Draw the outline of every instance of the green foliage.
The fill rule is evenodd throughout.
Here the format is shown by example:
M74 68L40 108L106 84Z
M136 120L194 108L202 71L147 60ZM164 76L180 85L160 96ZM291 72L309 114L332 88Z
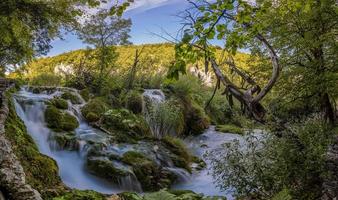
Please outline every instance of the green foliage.
M93 98L95 99L91 99L88 103L83 106L81 110L82 114L85 118L87 120L90 122L93 122L93 120L97 120L100 118L101 114L105 113L108 109L108 105L106 104L104 99L100 98ZM96 117L93 117L94 116Z
M104 195L94 191L87 190L83 191L77 190L72 190L72 191L65 194L59 197L56 197L51 200L104 200L106 199Z
M244 134L244 130L242 128L232 124L228 124L224 125L217 125L216 127L216 131L219 131L225 133L231 133L243 135Z
M82 89L80 92L81 97L86 101L88 101L90 99L91 95L89 90L87 89Z
M292 197L290 195L288 190L286 189L285 189L281 191L275 195L272 199L273 200L292 200Z
M145 194L144 199L147 200L155 200L159 199L166 200L172 200L176 199L176 196L164 190L160 190L160 191L153 193L151 193Z
M61 109L68 109L68 102L65 100L61 98L55 98L51 100L51 104L55 106L56 108Z
M80 125L79 124L76 118L72 115L66 112L63 112L55 107L56 106L48 105L45 112L45 119L48 127L58 132L65 131L72 131L78 127Z
M61 77L54 74L45 73L41 73L43 74L40 74L35 77L34 77L30 80L29 81L30 84L36 86L60 86L61 84Z
M326 176L325 159L326 152L334 134L331 127L315 119L297 124L293 124L290 129L279 130L278 133L281 137L277 137L273 135L267 135L257 138L253 136L248 136L244 146L238 142L225 144L225 150L218 150L209 154L213 169L213 175L222 189L235 188L237 196L257 196L257 198L270 199L282 190L287 189L292 199L318 199L321 195L323 178ZM220 157L216 156L223 155Z
M183 132L184 128L184 116L181 107L176 105L178 104L173 101L168 101L154 105L149 102L147 103L146 108L146 112L145 117L151 129L152 133L153 136L157 138L161 138L167 135L179 135ZM147 99L144 101L148 101Z
M125 98L125 107L129 110L131 110L134 114L138 114L142 112L143 106L143 99L142 95L139 91L133 90L128 92Z
M58 168L56 162L50 158L44 155L40 154L38 149L34 141L31 137L27 132L24 124L16 114L13 102L10 94L7 92L6 96L9 100L9 114L6 120L5 126L5 130L6 137L10 140L13 150L20 161L23 168L25 172L26 177L26 181L34 188L41 192L42 196L49 196L48 190L61 191L63 190L62 184L61 180L58 175Z

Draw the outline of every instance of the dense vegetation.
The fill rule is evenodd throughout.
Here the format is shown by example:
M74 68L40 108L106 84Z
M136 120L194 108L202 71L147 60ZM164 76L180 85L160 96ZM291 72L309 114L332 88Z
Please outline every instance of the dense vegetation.
M76 18L84 15L81 6L97 7L101 1L70 1L56 0L52 2L28 1L5 1L0 3L0 28L5 36L0 39L0 64L4 71L12 69L7 77L14 79L18 85L25 84L35 94L56 92L58 85L76 89L63 92L58 96L47 101L44 116L48 128L53 131L53 137L61 149L72 151L78 150L77 137L75 131L79 124L78 119L70 113L73 105L81 105L81 115L89 124L105 133L108 139L104 143L93 140L87 141L89 145L85 166L91 173L114 183L119 183L122 176L134 176L139 180L142 190L155 192L150 194L122 193L116 197L125 200L150 200L154 199L183 200L213 199L187 191L167 191L179 178L167 168L174 167L190 172L205 167L205 162L191 153L182 141L186 136L193 137L202 133L212 124L218 132L229 132L243 136L244 142L236 141L225 144L220 148L208 153L205 159L210 161L213 177L220 189L226 191L230 190L237 198L262 199L320 199L326 191L325 181L337 178L328 168L327 153L337 136L337 111L338 89L337 42L338 8L335 0L268 0L251 2L245 1L212 1L202 0L190 1L191 7L180 14L184 24L182 37L178 43L131 45L128 39L132 21L120 17L131 1L103 10L81 23ZM55 162L49 158L40 154L33 140L27 133L23 123L15 113L13 102L10 102L10 114L5 125L6 133L26 173L28 182L47 198L61 199L105 199L104 195L91 191L67 190L61 183ZM65 53L54 57L36 58L49 50L51 40L59 36L62 28L72 28L90 48ZM107 146L116 144L131 147L122 153L110 152ZM148 89L157 89L153 95L166 98L155 101L144 93ZM215 40L225 42L223 47L212 45ZM240 53L241 49L249 53Z

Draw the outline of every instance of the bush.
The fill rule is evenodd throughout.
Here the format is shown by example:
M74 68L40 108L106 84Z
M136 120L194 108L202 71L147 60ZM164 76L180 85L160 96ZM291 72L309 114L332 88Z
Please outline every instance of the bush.
M323 179L327 173L325 161L327 149L332 140L334 134L331 127L317 120L309 120L300 124L294 124L288 129L281 129L274 135L270 134L263 137L248 136L244 144L238 141L226 144L224 148L213 151L208 156L212 165L212 174L219 186L224 190L234 188L236 196L256 196L257 199L271 199L283 190L287 190L292 199L321 199Z
M150 102L147 102L145 118L149 125L151 129L153 136L157 138L161 138L167 135L178 135L182 133L184 129L184 116L182 111L180 107L176 105L173 101L166 101L166 102L155 105L151 105Z
M130 110L135 114L138 114L142 112L143 106L143 98L141 93L137 91L133 90L128 92L125 98L125 107Z
M61 77L54 74L47 73L43 73L37 76L32 78L29 82L31 85L38 86L60 86L61 84Z

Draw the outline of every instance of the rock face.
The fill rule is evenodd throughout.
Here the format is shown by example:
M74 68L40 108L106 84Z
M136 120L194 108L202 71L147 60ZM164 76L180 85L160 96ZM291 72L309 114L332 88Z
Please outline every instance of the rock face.
M329 174L330 172L330 177L325 180L323 186L323 195L322 200L327 200L338 199L338 151L338 137L337 135L334 142L331 146L327 154L327 167Z
M25 178L25 174L23 169L20 163L12 150L11 143L5 138L4 131L5 133L4 125L9 112L8 105L8 100L2 95L2 103L0 111L0 184L2 192L4 196L10 199L21 200L42 200L41 195L28 184L26 183Z

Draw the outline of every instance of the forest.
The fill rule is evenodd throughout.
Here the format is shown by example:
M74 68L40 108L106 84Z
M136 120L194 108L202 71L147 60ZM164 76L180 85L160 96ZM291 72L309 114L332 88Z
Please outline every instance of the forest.
M333 200L338 198L338 4L335 0L171 0L155 1L131 0L2 0L0 4L0 89L1 94L0 123L0 200L229 200ZM155 20L169 11L180 22L173 31L168 21L166 34L153 33L141 43L132 41L142 37L134 32L140 22L131 15L139 6ZM72 49L68 52L54 42L68 39L67 33L77 37L67 43ZM54 48L63 52L56 55L49 54ZM151 42L153 37L159 37L160 43ZM82 48L74 48L80 40ZM179 12L170 10L174 5Z

